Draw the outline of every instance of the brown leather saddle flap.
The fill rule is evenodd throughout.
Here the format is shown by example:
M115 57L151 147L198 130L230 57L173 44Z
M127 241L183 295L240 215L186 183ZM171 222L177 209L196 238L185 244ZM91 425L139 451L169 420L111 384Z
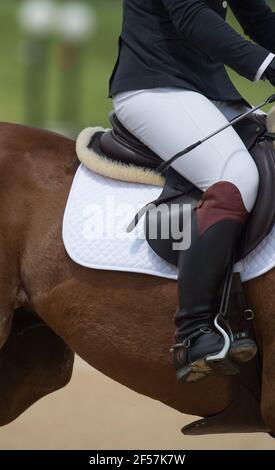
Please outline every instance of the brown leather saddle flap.
M265 424L261 416L260 405L254 395L253 389L250 389L244 381L244 371L242 367L239 383L237 396L228 408L227 408L221 413L198 420L182 428L182 433L186 435L204 435L215 434L238 433L258 433L260 432L269 433L270 429ZM255 385L254 381L250 379L250 387Z

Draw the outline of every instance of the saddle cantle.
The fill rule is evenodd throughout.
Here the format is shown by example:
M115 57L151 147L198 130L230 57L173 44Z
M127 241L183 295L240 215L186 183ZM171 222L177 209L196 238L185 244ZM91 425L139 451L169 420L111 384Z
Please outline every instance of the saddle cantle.
M119 120L114 112L110 112L109 118L113 128L110 132L107 132L102 135L100 141L100 145L104 153L110 158L128 165L131 164L140 167L155 169L159 166L162 161L160 157L147 147L124 127Z

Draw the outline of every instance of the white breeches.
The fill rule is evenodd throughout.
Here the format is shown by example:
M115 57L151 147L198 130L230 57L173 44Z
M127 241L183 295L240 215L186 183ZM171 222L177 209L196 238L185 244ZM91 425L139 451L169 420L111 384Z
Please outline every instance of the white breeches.
M118 93L113 98L113 107L119 119L128 130L165 161L185 148L221 127L234 117L247 110L246 106L238 103L223 102L210 100L200 93L173 87L163 87ZM175 161L172 166L182 175L203 191L205 191L216 182L223 181L231 182L237 186L242 196L246 208L250 213L255 202L258 189L259 177L257 168L250 154L234 129L230 127Z

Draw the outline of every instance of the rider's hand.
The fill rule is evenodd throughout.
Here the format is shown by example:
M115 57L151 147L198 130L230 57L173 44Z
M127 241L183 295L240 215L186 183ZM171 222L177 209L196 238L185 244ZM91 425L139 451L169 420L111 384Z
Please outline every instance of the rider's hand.
M264 74L266 78L270 81L271 84L275 86L275 58L274 58L267 68Z

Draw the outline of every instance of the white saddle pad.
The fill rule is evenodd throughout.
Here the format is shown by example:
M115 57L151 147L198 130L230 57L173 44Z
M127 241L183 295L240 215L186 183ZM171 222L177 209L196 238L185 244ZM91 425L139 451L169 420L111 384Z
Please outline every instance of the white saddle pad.
M145 240L143 230L143 222L141 221L133 232L127 233L125 229L135 214L142 206L158 197L163 188L119 181L101 176L89 170L81 164L78 169L73 182L64 216L63 227L63 239L66 250L71 259L77 263L88 268L141 273L173 279L177 279L177 268L161 259L154 253ZM259 276L272 269L275 265L275 227L267 238L247 257L236 265L235 269L241 272L242 281L249 280Z

